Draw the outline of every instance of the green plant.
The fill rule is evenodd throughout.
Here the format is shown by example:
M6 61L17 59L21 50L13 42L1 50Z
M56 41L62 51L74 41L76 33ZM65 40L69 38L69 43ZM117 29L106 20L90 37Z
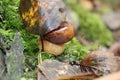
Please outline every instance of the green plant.
M84 57L88 52L88 50L80 44L78 40L76 39L78 38L73 38L72 40L67 43L66 42L64 54L72 56L75 60L80 60L84 58Z

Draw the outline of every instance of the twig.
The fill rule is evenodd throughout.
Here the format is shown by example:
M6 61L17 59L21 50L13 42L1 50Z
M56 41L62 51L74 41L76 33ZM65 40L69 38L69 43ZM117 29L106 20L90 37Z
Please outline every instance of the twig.
M26 63L25 64L31 71L35 71Z

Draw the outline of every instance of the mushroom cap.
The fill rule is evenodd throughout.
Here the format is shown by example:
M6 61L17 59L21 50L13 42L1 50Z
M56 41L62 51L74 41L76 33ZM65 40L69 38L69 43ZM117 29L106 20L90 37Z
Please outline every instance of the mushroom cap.
M72 24L65 20L67 16L65 15L67 14L65 10L64 11L65 7L65 5L63 1L64 0L20 0L20 6L19 8L20 16L22 20L24 27L25 25L26 30L34 34L40 35L40 36L48 41L53 43L60 44L64 43L72 39L75 34L74 28Z

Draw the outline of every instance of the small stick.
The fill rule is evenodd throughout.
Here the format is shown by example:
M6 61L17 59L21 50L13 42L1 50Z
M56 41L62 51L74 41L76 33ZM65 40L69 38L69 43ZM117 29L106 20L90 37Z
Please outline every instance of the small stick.
M42 48L39 52L38 57L38 64L42 64L42 54L44 50L44 48L43 39L41 37L41 42Z
M87 74L75 75L68 76L62 77L56 80L71 80L82 79L95 78L97 77L95 75L91 73L92 74Z
M41 64L42 64L42 55L41 57L42 51L40 51L38 55L38 65Z

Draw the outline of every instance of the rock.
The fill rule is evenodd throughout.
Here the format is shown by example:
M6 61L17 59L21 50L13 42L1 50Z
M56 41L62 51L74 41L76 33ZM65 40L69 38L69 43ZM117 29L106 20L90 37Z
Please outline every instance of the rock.
M107 76L100 77L100 78L94 80L120 80L120 72L116 72L116 73L111 74Z
M120 30L116 30L118 31L114 31L113 34L114 37L116 41L120 41Z
M3 41L3 38L0 34L0 80L2 80L2 78L5 74L5 56L3 50L2 52L3 48L2 47L3 43L2 45Z
M80 2L81 6L89 10L92 10L94 7L92 1L88 0L80 0Z
M43 70L41 71L45 74L43 75L46 75L46 79L40 72L39 70L38 75L38 80L42 79L40 80L46 80L47 77L48 79L49 80L54 80L59 77L62 76L69 75L73 75L77 74L77 69L76 69L73 67L67 64L54 60L46 60L40 65L38 65L38 69Z
M16 33L12 43L10 46L12 46L8 49L6 49L5 53L6 53L5 57L5 61L6 67L7 72L4 77L2 75L3 79L4 80L20 80L22 78L23 74L24 66L24 62L25 60L23 52L24 48L20 39L20 33Z
M107 13L103 15L102 16L103 21L106 23L109 29L114 30L120 29L120 14L116 12L110 12L112 13Z
M102 6L101 0L80 0L80 5L85 8L91 11L97 12L101 10L101 6Z
M118 71L120 71L120 57L117 57L117 61L118 67Z
M120 42L116 42L116 43L112 45L108 51L114 53L115 56L119 56L120 58Z
M46 60L40 65L38 65L38 69L37 80L71 80L72 77L73 80L77 78L76 77L78 78L78 75L80 79L82 75L82 78L84 75L84 78L88 78L92 77L93 79L92 73L88 73L90 74L86 73L80 72L80 68L77 66L72 66L68 64L64 63L54 60Z
M4 75L5 69L5 60L3 52L0 50L0 80L1 80L2 76Z

